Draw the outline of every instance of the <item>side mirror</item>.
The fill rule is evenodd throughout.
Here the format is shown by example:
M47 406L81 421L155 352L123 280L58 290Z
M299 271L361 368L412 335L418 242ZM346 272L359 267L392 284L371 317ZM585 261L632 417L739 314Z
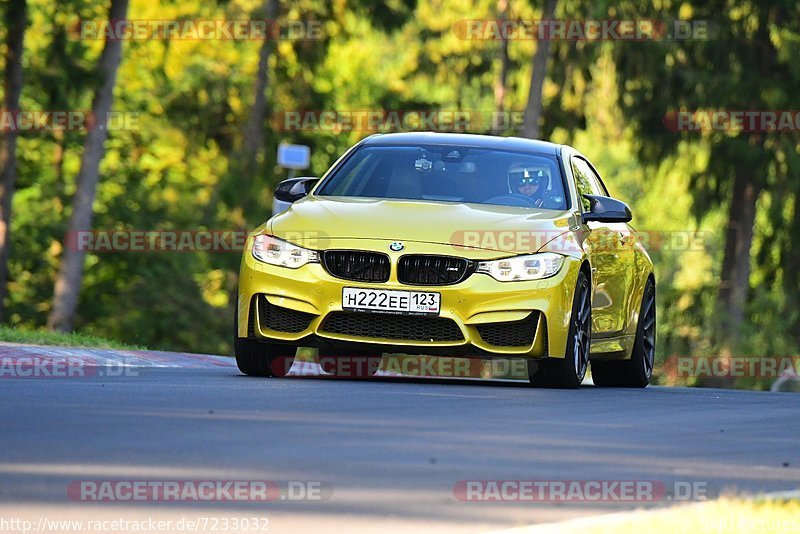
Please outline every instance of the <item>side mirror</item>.
M628 205L623 202L610 197L586 194L582 196L590 201L590 211L582 214L582 220L584 223L592 221L611 223L622 223L629 222L632 218L632 214Z
M274 198L284 202L292 203L308 195L320 178L312 177L300 177L298 178L290 178L279 183L274 193Z

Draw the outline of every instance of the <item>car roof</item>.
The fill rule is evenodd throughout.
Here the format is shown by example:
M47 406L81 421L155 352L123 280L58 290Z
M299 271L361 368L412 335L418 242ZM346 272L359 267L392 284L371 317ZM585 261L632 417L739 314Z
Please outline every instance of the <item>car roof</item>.
M557 144L539 140L516 137L505 137L486 135L455 133L420 132L376 134L365 139L362 144L366 146L400 146L408 144L455 145L534 152L547 154L558 155L562 146Z

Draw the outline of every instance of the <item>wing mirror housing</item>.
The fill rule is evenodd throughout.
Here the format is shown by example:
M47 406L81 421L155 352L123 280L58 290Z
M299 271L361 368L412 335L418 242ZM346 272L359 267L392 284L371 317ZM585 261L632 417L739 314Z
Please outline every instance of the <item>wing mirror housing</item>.
M285 180L279 183L274 193L274 198L284 202L292 203L308 195L320 178L312 177L299 177Z
M582 196L590 201L590 211L582 214L582 221L585 223L591 221L609 223L625 223L632 220L632 214L630 208L626 203L610 197L586 194Z

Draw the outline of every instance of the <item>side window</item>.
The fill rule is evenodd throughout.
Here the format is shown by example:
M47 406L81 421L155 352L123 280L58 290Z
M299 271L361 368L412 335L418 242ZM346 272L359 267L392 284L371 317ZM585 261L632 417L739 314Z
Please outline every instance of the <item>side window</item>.
M583 212L588 212L590 209L590 201L582 196L585 194L601 194L592 183L591 177L593 173L585 161L574 156L571 160L573 173L575 177L576 186Z
M599 176L588 161L579 158L579 161L585 166L588 178L594 190L599 191L596 194L604 196L609 196L608 192Z

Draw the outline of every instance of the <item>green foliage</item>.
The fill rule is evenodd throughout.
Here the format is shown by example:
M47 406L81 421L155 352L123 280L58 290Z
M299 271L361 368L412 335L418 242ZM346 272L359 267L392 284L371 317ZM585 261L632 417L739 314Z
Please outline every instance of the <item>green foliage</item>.
M556 17L572 20L595 18L710 19L716 27L711 40L648 42L553 42L553 56L543 90L545 138L573 144L593 160L615 194L632 205L635 227L649 240L658 280L658 356L713 354L718 349L709 336L719 319L716 303L732 171L745 168L761 186L753 248L752 290L746 312L743 354L796 354L800 340L800 239L800 154L797 135L674 134L663 125L666 111L693 108L792 109L800 82L798 4L789 1L755 2L728 0L600 3L560 0ZM260 41L126 40L115 95L114 110L139 114L137 129L111 132L96 201L94 227L99 230L235 230L251 228L269 218L273 187L286 175L276 164L276 145L283 141L310 145L313 154L309 175L320 175L347 147L370 132L280 131L275 122L282 112L300 110L495 110L493 86L500 70L499 40L462 39L453 28L461 20L498 18L495 0L417 2L410 0L335 2L280 2L279 20L319 20L322 39L277 41L269 66L268 111L262 157L254 174L245 176L237 157L252 104ZM97 253L89 254L76 327L81 331L153 348L228 353L239 257L236 252ZM46 323L82 150L83 132L52 132L19 136L19 189L14 200L8 314L11 325L34 330ZM30 1L31 24L26 39L24 109L90 109L101 42L72 39L68 30L79 20L102 20L108 5L98 0ZM130 4L130 19L241 19L260 15L262 0L155 2L140 0ZM526 105L535 40L510 41L505 110L522 111ZM541 17L541 2L509 1L509 19L536 20Z
M667 111L692 110L793 110L800 76L800 65L796 60L800 37L799 4L782 0L763 2L716 0L707 2L663 2L657 7L648 2L631 2L623 4L640 16L709 21L709 38L646 43L636 48L617 42L614 58L619 70L618 82L623 113L635 132L637 155L646 166L675 158L687 142L705 153L703 165L688 169L687 191L691 194L691 214L700 226L713 219L719 236L730 226L735 229L743 225L732 218L742 211L719 217L732 201L734 179L741 178L755 189L757 201L751 257L731 253L731 264L751 261L750 280L741 281L750 288L744 311L745 320L731 349L744 354L764 356L797 352L800 339L800 305L797 296L800 285L800 272L796 266L800 253L795 236L800 229L800 215L796 209L800 192L800 142L797 133L689 132L678 134L662 126ZM713 306L702 314L710 320L692 319L707 336L727 320L728 308ZM713 304L712 291L720 285L712 279L702 292ZM706 342L706 350L712 352L720 347ZM719 251L714 257L717 262L722 260ZM727 346L726 338L717 341Z

